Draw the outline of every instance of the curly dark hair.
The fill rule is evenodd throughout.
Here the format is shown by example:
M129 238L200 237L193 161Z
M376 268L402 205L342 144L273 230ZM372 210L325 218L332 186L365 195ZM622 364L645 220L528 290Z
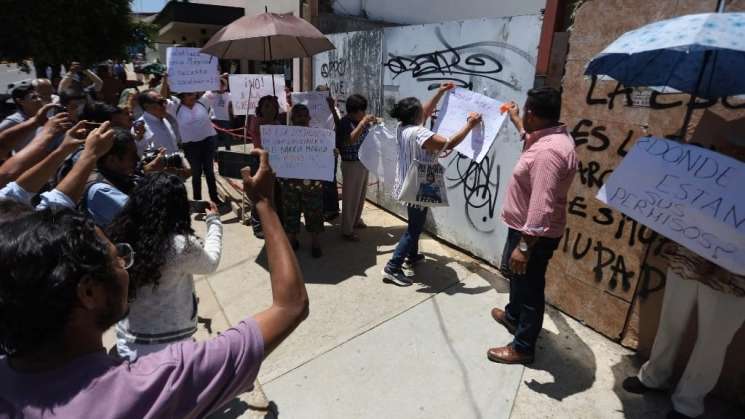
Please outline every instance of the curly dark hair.
M116 278L112 261L108 251L108 244L96 232L94 222L72 210L48 210L22 212L10 222L0 223L0 350L10 355L23 355L62 338L62 334L77 301L78 283L85 278L100 281L115 288ZM105 319L98 319L103 331L117 320L113 314L107 314Z
M108 234L113 241L130 243L135 253L134 264L128 270L130 277L129 299L136 298L137 289L147 285L157 286L161 276L161 269L171 255L174 234L189 235L194 234L191 224L189 205L185 185L178 176L162 172L146 175L131 192L128 202L108 227Z

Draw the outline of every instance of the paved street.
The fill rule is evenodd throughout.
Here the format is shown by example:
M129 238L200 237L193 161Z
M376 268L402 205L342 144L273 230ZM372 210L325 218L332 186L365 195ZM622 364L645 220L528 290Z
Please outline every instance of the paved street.
M339 419L360 418L516 418L663 418L671 406L666 395L629 396L620 389L620 381L638 368L632 353L553 309L548 309L536 364L529 367L497 365L486 360L486 349L509 342L509 334L492 320L488 312L494 305L503 306L508 298L508 283L493 269L425 235L420 246L428 259L417 270L416 284L406 289L383 283L381 271L405 225L402 220L368 203L363 217L370 227L361 231L362 242L351 244L340 239L338 224L326 224L323 259L311 259L307 239L298 253L311 301L310 316L263 364L255 392L241 396L216 414L212 419L243 418ZM217 272L197 280L201 322L197 340L213 336L243 318L266 307L270 301L270 288L263 242L254 238L248 227L241 225L232 213L223 215L224 229L223 257ZM709 418L733 418L738 413L715 400L709 405ZM194 226L198 233L204 232L204 223L195 220ZM107 333L107 345L114 344L111 332Z

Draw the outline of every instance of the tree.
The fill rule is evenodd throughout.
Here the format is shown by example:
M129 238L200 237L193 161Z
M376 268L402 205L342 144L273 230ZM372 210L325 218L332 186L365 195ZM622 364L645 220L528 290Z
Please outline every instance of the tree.
M136 34L137 27L130 17L131 9L129 0L0 0L0 60L4 60L18 62L32 57L38 69L40 63L53 66L72 61L78 61L88 66L109 58L126 58L126 47L132 43L138 41Z

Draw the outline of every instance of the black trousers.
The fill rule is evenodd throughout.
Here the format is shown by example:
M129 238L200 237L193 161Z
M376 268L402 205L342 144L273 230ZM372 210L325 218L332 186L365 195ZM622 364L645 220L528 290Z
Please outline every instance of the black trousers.
M333 181L329 182L325 181L322 183L323 189L323 209L324 213L340 213L339 204L339 199L337 185L337 169L339 160L339 156L335 156L335 161L333 177Z
M518 275L510 271L509 264L512 253L519 243L521 236L520 231L509 229L507 241L503 252L500 270L504 276L509 279L510 285L509 303L505 310L507 319L517 326L512 346L521 353L533 354L538 337L542 329L543 318L545 309L545 276L548 264L560 242L561 238L540 238L533 246L525 274Z
M204 172L208 188L210 199L216 202L219 198L216 185L214 170L214 163L216 143L216 136L212 136L200 141L183 143L183 147L186 158L191 166L191 178L193 190L193 200L202 200L201 187L201 177Z

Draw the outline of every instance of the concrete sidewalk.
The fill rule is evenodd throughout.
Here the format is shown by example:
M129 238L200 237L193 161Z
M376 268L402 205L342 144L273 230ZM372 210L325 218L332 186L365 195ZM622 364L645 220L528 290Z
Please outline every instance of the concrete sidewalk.
M497 365L486 360L487 348L508 343L510 336L490 318L490 308L506 304L509 284L493 269L425 235L420 245L428 260L416 269L416 284L406 289L383 283L381 272L406 224L398 218L368 203L363 216L369 228L360 231L362 242L352 243L341 240L338 224L329 224L322 238L324 255L320 260L310 258L309 237L301 235L302 247L297 253L307 284L311 306L309 318L264 361L255 390L233 401L211 418L473 418L663 418L671 406L666 395L631 396L620 389L620 382L639 368L632 353L557 311L548 307L536 363L530 367ZM207 321L200 324L197 340L207 338L267 306L272 301L264 245L232 213L223 215L224 239L222 262L216 273L198 279L199 315ZM712 400L707 418L743 417L736 407ZM202 235L205 224L196 220L193 227Z

